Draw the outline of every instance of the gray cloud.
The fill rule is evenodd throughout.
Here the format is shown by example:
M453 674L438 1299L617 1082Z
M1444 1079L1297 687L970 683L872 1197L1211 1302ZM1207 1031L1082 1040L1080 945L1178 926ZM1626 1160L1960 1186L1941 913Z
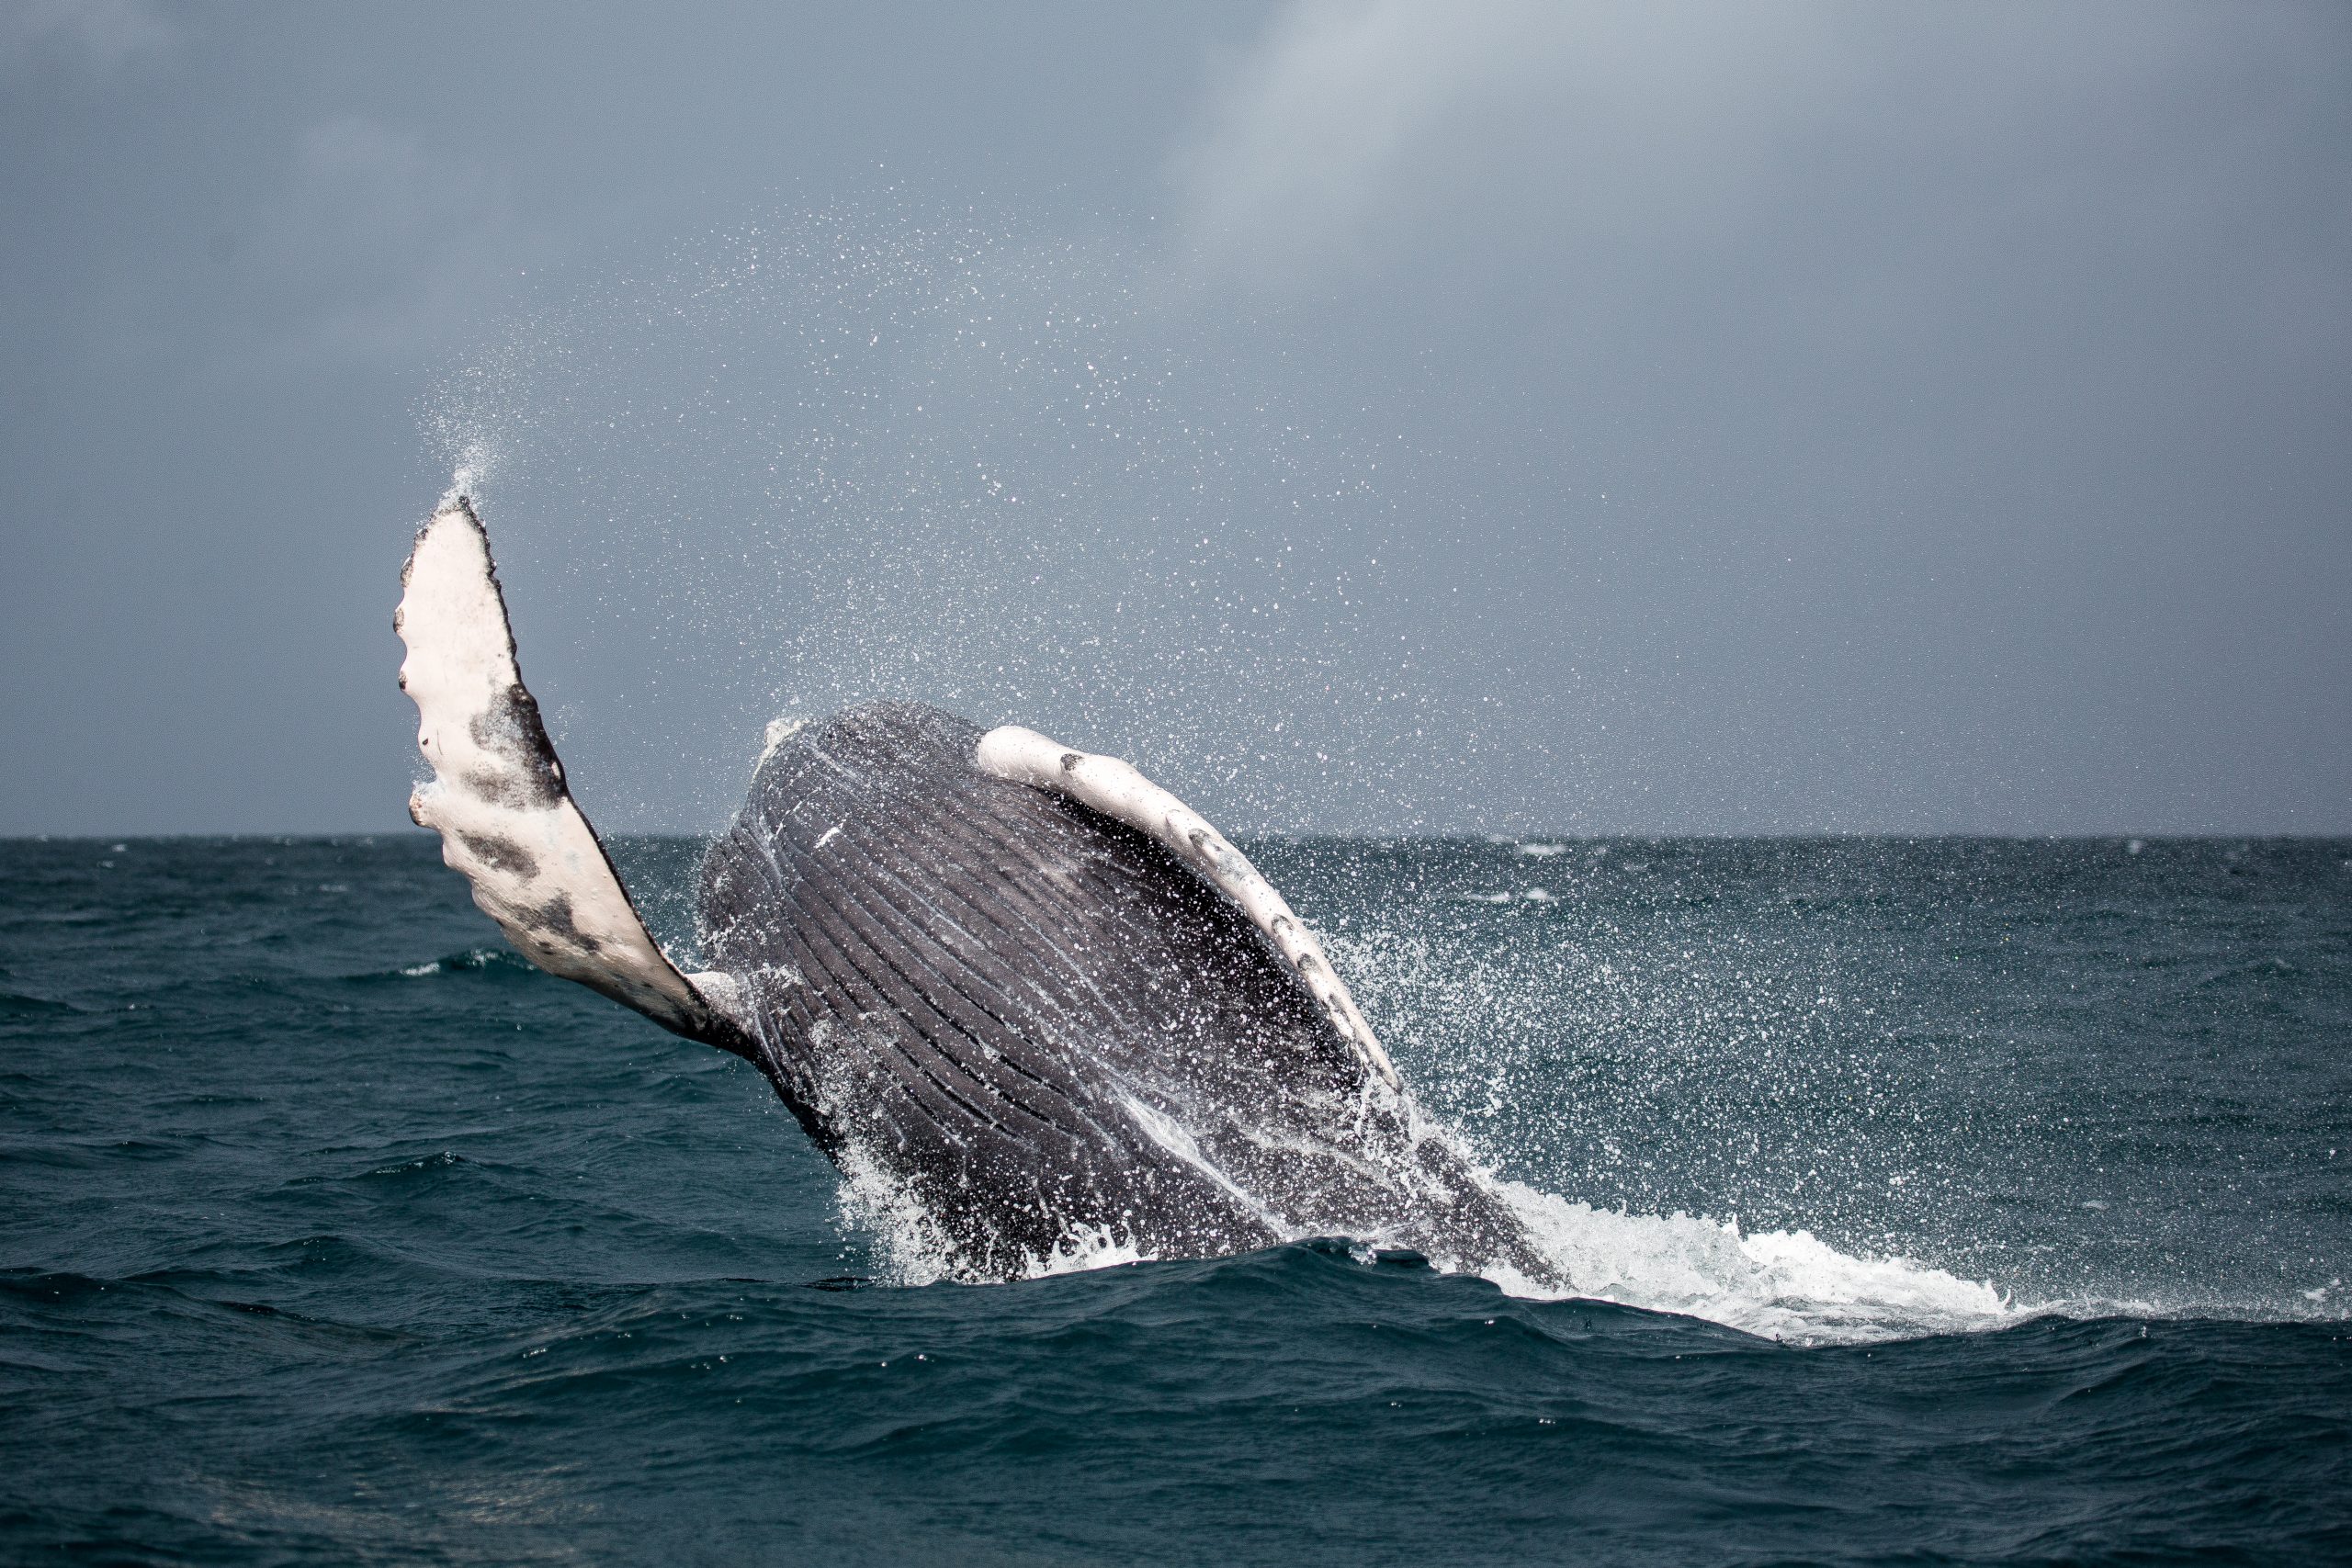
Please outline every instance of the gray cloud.
M117 70L135 56L166 50L178 39L180 30L142 0L12 0L0 9L0 68L28 64L46 51L53 51L101 74Z
M442 6L277 7L169 13L17 7L0 113L0 351L6 355L0 661L40 675L0 689L0 829L395 827L411 760L384 610L405 534L469 439L504 452L491 494L532 672L613 826L701 826L721 808L764 706L914 688L1138 756L1244 827L1492 830L2311 830L2352 829L2352 535L2342 526L2352 384L2352 19L2333 5L1402 5L845 11L820 6ZM711 286L768 220L769 282L722 309ZM1102 355L1122 355L1121 402L1092 406ZM970 233L992 259L966 276L943 243Z
M272 313L284 324L265 352L357 356L421 365L435 351L450 351L464 329L482 330L480 315L533 253L505 182L469 160L428 156L422 136L357 116L341 116L302 130L286 190L252 229L249 255L275 299Z
M1630 222L1674 230L1694 213L1737 199L1763 150L1737 135L1762 102L1806 100L1841 74L1854 46L1815 8L1670 5L1636 7L1495 0L1441 6L1406 0L1348 6L1311 0L1283 12L1256 51L1229 72L1174 164L1193 239L1212 259L1290 271L1379 251L1464 200L1528 183L1574 204L1555 212L1607 234ZM1651 175L1671 159L1675 178L1662 187ZM1759 54L1772 58L1773 70L1754 72Z
M2341 13L2199 7L1496 6L1291 7L1236 70L1176 165L1193 253L1234 293L1286 303L1316 377L1378 393L1428 456L1389 481L1424 527L1391 547L1444 595L1476 596L1438 686L1475 685L1482 670L1519 671L1518 712L1497 743L1550 739L1503 773L1527 783L1504 816L1833 827L2342 819L2347 721L2318 691L2348 671L2344 616L2307 585L2348 563L2324 496L2341 470L2319 428L2344 394L2346 320L2346 115L2329 85L2348 57ZM2297 701L2208 707L2240 671L2271 660ZM2304 759L2258 781L2186 736L2229 729L2228 750ZM2272 648L2256 603L2304 628L2300 656Z

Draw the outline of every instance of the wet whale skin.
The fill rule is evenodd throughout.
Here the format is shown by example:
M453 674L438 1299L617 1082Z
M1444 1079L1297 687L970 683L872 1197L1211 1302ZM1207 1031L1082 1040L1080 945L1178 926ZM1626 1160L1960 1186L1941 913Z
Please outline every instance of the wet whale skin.
M1516 1227L1444 1144L1416 1136L1407 1105L1369 1083L1367 1070L1259 931L1220 894L1145 835L1054 794L982 773L972 761L978 727L922 704L883 702L792 732L763 758L736 820L704 860L698 904L705 961L733 977L757 1060L811 1136L843 1169L905 1196L959 1276L998 1279L1028 1271L1079 1235L1114 1241L1151 1256L1225 1255L1301 1233L1374 1235L1441 1251L1511 1250Z

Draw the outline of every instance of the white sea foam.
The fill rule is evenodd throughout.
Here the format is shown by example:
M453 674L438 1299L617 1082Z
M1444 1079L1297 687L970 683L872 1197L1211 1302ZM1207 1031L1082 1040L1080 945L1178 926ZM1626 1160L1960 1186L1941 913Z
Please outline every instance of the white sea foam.
M834 1154L841 1175L836 1199L842 1225L872 1239L876 1272L888 1283L907 1286L928 1284L954 1275L954 1247L944 1231L908 1185L896 1179L853 1139Z
M852 1142L837 1157L842 1176L836 1197L843 1226L870 1237L876 1248L874 1268L887 1283L909 1288L967 1277L965 1263L945 1228L926 1209L912 1190ZM1043 1255L1025 1251L1018 1274L1020 1278L1041 1279L1150 1260L1132 1240L1102 1226L1078 1224L1070 1226Z
M1838 1250L1806 1230L1745 1233L1736 1221L1676 1213L1661 1216L1600 1209L1518 1182L1490 1179L1555 1277L1536 1279L1510 1262L1459 1257L1432 1257L1436 1269L1487 1277L1512 1295L1539 1300L1589 1299L1694 1317L1765 1337L1803 1345L1851 1343L2002 1327L2030 1314L1993 1287L1906 1258L1860 1256ZM844 1152L841 1202L843 1219L877 1243L877 1271L893 1283L916 1286L963 1274L949 1235L908 1188L853 1149ZM1101 1227L1074 1225L1042 1256L1028 1255L1021 1277L1046 1278L1156 1259L1130 1239ZM1193 1162L1206 1168L1196 1141L1174 1127L1155 1128L1157 1141L1180 1140ZM1416 1114L1415 1124L1476 1163L1456 1135ZM1273 1208L1253 1204L1271 1224Z
M1498 1184L1542 1250L1570 1283L1566 1290L1529 1280L1507 1267L1491 1272L1508 1293L1546 1299L1574 1296L1694 1316L1761 1336L1798 1343L1849 1342L1998 1327L2016 1320L2020 1312L1988 1282L1970 1280L1907 1258L1860 1257L1839 1251L1804 1230L1744 1234L1737 1223L1681 1214L1643 1215L1596 1208L1511 1181Z
M1043 1258L1034 1259L1027 1276L1031 1278L1053 1277L1147 1260L1134 1242L1119 1237L1105 1227L1078 1226L1059 1241Z

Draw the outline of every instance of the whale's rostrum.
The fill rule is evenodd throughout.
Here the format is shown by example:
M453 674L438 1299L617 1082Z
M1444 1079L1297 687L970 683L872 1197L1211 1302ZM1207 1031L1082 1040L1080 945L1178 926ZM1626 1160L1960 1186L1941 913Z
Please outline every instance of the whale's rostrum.
M919 1224L936 1271L972 1280L1020 1277L1089 1239L1139 1257L1217 1256L1305 1235L1344 1235L1418 1249L1443 1266L1548 1273L1507 1203L1442 1132L1427 1123L1316 936L1229 839L1131 766L1010 725L991 731L917 702L872 703L805 726L773 725L741 811L704 857L695 910L704 969L684 973L649 933L571 790L521 673L487 536L469 502L453 497L422 528L403 576L401 681L420 710L419 746L434 771L410 805L516 948L547 972L587 985L675 1032L754 1061L811 1137L844 1172Z

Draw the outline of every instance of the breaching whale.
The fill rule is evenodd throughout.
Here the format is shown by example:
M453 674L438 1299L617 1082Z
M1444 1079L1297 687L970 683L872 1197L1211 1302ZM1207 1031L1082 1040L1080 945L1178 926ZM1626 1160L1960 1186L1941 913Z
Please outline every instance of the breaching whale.
M706 967L684 972L648 931L571 788L520 670L489 540L471 503L448 499L422 527L402 573L401 683L419 709L418 745L433 772L409 806L516 948L539 966L757 1066L820 1149L913 1225L938 1271L968 1280L1018 1278L1080 1249L1162 1258L1226 1255L1302 1236L1341 1235L1419 1250L1443 1266L1549 1273L1497 1190L1419 1111L1319 942L1242 853L1193 810L1124 761L1064 747L1019 726L989 730L918 702L874 702L813 723L771 725L742 807L700 866L696 942Z

